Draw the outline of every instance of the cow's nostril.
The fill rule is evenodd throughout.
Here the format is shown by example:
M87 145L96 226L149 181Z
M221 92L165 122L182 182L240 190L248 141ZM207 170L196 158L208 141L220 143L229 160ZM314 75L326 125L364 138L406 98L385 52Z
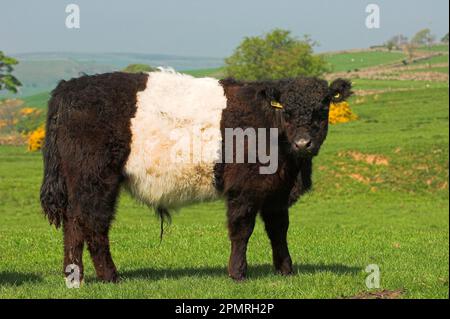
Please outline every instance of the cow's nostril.
M295 144L299 151L300 150L306 150L311 147L312 143L311 139L309 139L301 138L295 142Z

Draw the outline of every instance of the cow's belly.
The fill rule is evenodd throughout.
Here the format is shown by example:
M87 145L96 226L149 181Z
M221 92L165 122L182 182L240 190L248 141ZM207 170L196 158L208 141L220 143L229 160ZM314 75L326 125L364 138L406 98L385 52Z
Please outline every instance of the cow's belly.
M133 171L132 169L127 169L127 187L134 197L153 207L161 206L169 209L181 207L185 204L213 200L218 198L218 194L213 184L213 165L201 164L188 166L166 166L167 171L156 172L154 167L150 167L144 172Z
M219 157L219 150L221 143L221 137L219 128L222 110L226 105L226 100L221 86L214 79L196 79L175 74L157 73L151 73L145 90L139 93L136 114L131 121L132 140L128 159L124 169L127 179L127 187L135 197L151 206L161 206L167 208L176 208L188 203L213 200L217 198L218 194L214 186L214 163Z
M156 142L152 142L158 135L154 134L147 142L145 139L138 138L134 141L129 158L125 167L125 174L127 177L127 187L135 197L151 206L162 206L168 208L176 208L188 203L203 201L207 201L216 199L218 195L214 186L214 164L216 157L203 158L202 161L194 162L182 157L176 157L176 149L177 147L175 142L170 140L168 136L164 136ZM220 142L218 142L215 151L217 151Z

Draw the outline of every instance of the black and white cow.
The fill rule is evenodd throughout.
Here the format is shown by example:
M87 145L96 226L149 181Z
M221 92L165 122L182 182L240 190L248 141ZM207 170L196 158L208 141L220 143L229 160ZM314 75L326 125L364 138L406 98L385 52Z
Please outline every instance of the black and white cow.
M196 78L186 75L166 71L144 74L110 73L62 81L52 93L48 109L44 155L44 178L41 190L41 205L50 222L58 227L62 224L64 233L64 270L69 264L78 266L83 276L82 254L84 243L88 246L98 277L106 281L117 281L118 275L110 253L108 233L114 216L117 198L122 185L134 196L154 209L163 217L172 209L178 208L187 203L207 201L222 197L226 199L229 234L232 245L229 266L229 275L236 280L244 279L246 272L246 249L258 212L262 216L272 245L274 266L281 274L291 274L292 264L287 246L288 208L303 193L311 187L312 157L316 155L327 134L329 104L346 99L351 94L349 82L341 79L335 80L329 87L326 81L314 78L301 78L261 82L241 82L230 79L220 81L210 78ZM261 174L260 168L268 165L258 157L256 162L223 162L222 155L225 151L225 133L226 129L277 129L276 165L272 174ZM248 141L243 150L247 159L249 148Z

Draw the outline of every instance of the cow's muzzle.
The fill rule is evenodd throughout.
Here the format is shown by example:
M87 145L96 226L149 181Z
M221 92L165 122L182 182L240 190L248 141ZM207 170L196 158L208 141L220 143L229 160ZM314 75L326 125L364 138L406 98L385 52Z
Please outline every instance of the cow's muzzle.
M315 146L312 139L308 136L304 137L297 138L292 144L292 148L294 152L301 156L310 156L314 155L315 147Z

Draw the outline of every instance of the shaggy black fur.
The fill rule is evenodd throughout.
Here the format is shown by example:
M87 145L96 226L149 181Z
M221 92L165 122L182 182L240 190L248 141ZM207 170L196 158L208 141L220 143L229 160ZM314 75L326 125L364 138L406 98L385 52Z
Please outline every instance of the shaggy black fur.
M108 234L113 217L120 184L123 178L122 170L130 151L131 136L130 121L136 110L136 93L146 88L147 74L107 73L102 75L88 76L61 82L52 93L47 118L47 132L43 151L44 159L44 179L41 190L41 205L50 222L59 227L62 221L64 229L64 239L65 251L64 268L70 264L79 265L82 274L82 253L84 241L88 246L99 278L109 281L117 280L116 270L110 254Z
M222 115L221 123L222 139L224 139L224 128L278 128L279 134L278 171L271 175L259 174L260 163L228 164L219 162L215 166L215 184L218 190L224 193L227 199L229 236L232 244L231 254L229 262L229 275L238 281L245 277L247 264L246 259L246 247L254 227L256 214L260 212L273 247L273 259L275 268L283 274L291 274L292 264L287 245L286 237L288 226L288 207L297 201L298 197L312 187L312 157L318 154L320 147L327 136L329 106L331 101L339 102L351 96L351 83L342 79L335 80L329 87L326 81L313 78L298 78L269 82L239 82L232 79L221 80L228 101L227 106ZM273 100L282 104L284 109L277 109L270 105ZM300 147L300 140L306 140L310 142ZM222 144L222 155L226 151Z

